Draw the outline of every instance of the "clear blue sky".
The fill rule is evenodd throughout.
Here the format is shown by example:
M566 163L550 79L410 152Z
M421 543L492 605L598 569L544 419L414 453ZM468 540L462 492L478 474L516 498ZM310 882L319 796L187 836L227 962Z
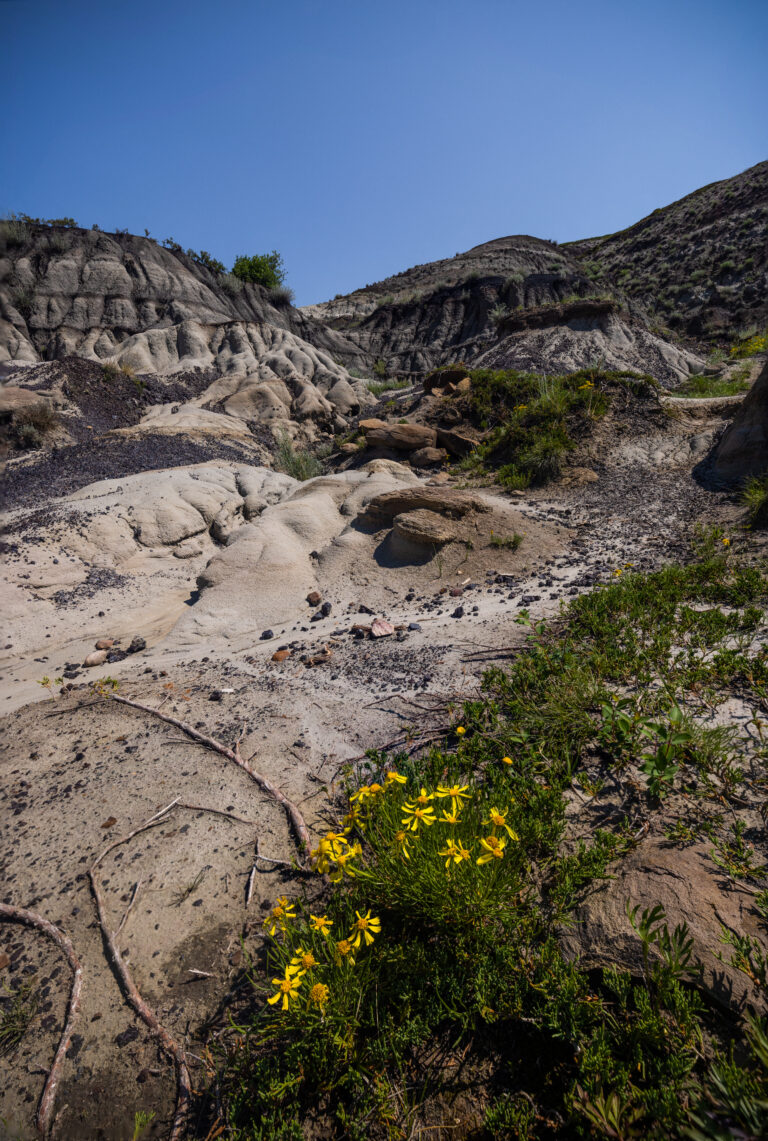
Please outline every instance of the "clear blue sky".
M768 157L768 4L763 0L406 0L272 0L0 0L0 90L2 94L0 211L75 217L80 224L174 237L186 247L205 248L229 265L237 254L280 250L299 304L316 301L508 233L525 233L563 241L615 230L710 181L730 176Z

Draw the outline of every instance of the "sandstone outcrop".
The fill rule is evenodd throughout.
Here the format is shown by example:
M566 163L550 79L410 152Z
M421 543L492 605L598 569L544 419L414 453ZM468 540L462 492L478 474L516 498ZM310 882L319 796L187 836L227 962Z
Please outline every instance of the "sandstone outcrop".
M766 363L756 381L740 406L733 420L720 440L713 457L713 473L716 479L725 484L738 485L753 476L760 476L768 472L768 363Z

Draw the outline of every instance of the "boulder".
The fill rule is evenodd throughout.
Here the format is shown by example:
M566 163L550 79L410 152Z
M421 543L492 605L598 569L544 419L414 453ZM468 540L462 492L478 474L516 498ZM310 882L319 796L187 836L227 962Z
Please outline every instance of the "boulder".
M369 431L385 428L387 427L387 422L377 418L367 418L359 421L358 426L360 430L365 434Z
M462 457L467 455L472 452L477 445L477 441L468 436L456 431L442 428L437 428L437 443L455 456Z
M459 385L467 376L467 367L461 364L454 366L448 366L436 370L428 375L424 381L424 393L430 393L437 389L442 389L449 384Z
M429 447L425 447L413 452L410 456L410 463L414 466L420 468L425 468L440 463L447 458L447 453L443 448Z
M452 518L461 518L471 512L485 512L489 510L485 501L478 496L468 492L453 489L419 486L384 493L372 498L366 507L365 514L370 521L387 521L402 513L423 509Z
M366 431L366 443L368 447L392 448L397 451L415 451L425 447L435 447L437 440L436 430L422 425L410 424L389 424L382 428L377 428Z
M456 523L431 510L420 509L396 515L393 524L393 532L396 537L412 543L439 546L459 538L459 531Z
M107 660L107 650L98 650L87 655L83 662L83 666L88 667L95 667L104 664Z
M768 470L768 366L767 362L740 407L734 419L724 434L715 452L713 460L713 475L722 484L740 484L750 477L762 475Z
M642 974L642 950L639 938L629 923L625 908L627 901L641 910L662 904L670 933L678 923L687 923L694 942L693 954L702 964L702 984L711 997L726 1008L742 1010L748 1002L765 1012L768 1002L746 975L730 965L731 950L721 942L722 925L740 935L753 936L765 947L765 936L760 930L753 897L736 883L727 883L723 874L711 860L706 844L681 849L650 837L634 851L609 869L613 878L585 900L574 915L575 923L559 936L567 957L578 960L581 969L614 965L638 975Z

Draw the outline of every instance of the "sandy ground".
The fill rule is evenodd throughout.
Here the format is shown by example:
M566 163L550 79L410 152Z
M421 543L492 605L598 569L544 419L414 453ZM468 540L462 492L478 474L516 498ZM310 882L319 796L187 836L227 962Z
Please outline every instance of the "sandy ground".
M66 930L84 964L83 1005L57 1099L54 1138L130 1139L136 1110L156 1111L146 1137L165 1136L176 1092L172 1069L127 1003L105 956L85 870L108 842L136 828L172 800L238 815L247 823L182 806L105 859L100 880L115 928L137 892L119 942L141 992L198 1065L199 1027L217 1014L242 975L241 937L249 949L258 949L260 917L280 893L312 891L315 886L262 861L257 866L250 905L245 902L257 838L260 852L289 861L296 851L284 814L238 767L156 719L97 697L86 685L93 673L80 673L69 692L55 699L35 683L68 660L79 662L96 637L150 632L147 649L93 672L119 678L120 693L168 712L231 745L237 738L255 767L300 805L312 830L331 818L344 762L431 724L417 705L425 695L460 699L473 693L484 669L523 641L524 629L513 621L524 606L536 617L556 613L561 603L628 564L650 569L679 554L694 522L715 519L735 527L741 511L726 495L702 490L689 476L696 449L687 468L624 463L600 468L600 481L580 487L559 487L490 505L525 538L518 551L496 549L488 541L489 516L477 516L472 550L456 545L420 564L398 565L379 556L383 536L370 532L350 547L333 540L315 561L314 580L333 611L316 623L291 583L284 615L268 640L253 634L264 615L208 645L188 634L197 563L167 564L151 590L138 591L142 617L154 598L158 616L138 619L123 584L107 585L82 602L83 630L62 618L46 653L44 637L8 666L0 695L5 711L0 759L1 899L40 912ZM68 971L59 952L37 933L6 923L0 929L0 953L11 960L0 972L0 983L16 986L27 977L39 991L39 1007L17 1049L0 1060L0 1137L31 1138L34 1111L60 1032L68 990ZM373 619L361 606L403 628L397 635L372 641L351 629ZM290 658L276 664L271 655L282 645L293 646ZM311 667L300 660L320 653L326 660Z

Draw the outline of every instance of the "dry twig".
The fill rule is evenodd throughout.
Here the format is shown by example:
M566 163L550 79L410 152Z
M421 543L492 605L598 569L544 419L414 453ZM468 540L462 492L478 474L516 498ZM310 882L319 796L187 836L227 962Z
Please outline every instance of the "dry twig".
M69 1048L74 1025L79 1011L80 999L82 988L82 967L75 954L72 943L59 928L35 912L0 903L0 918L34 927L48 936L64 953L73 972L73 979L70 994L65 1025L60 1038L57 1050L42 1092L36 1115L36 1126L41 1136L47 1134L56 1091L60 1076L60 1071L66 1052Z

